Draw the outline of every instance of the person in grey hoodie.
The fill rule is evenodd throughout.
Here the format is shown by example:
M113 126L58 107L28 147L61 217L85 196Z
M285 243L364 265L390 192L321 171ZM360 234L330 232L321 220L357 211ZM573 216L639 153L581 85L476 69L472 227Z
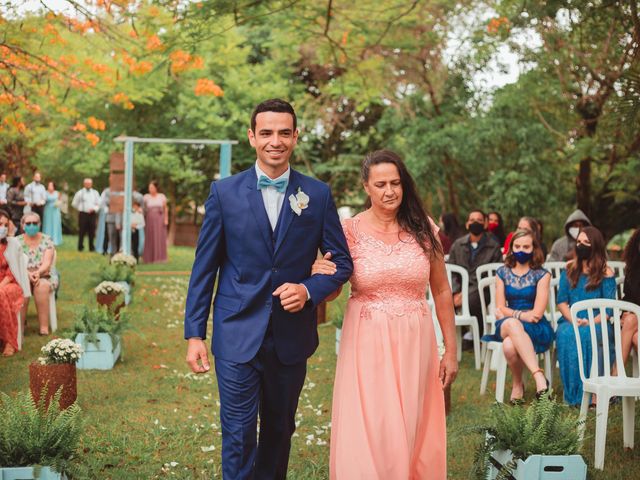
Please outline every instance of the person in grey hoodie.
M547 261L568 261L573 253L577 238L580 228L591 225L589 218L579 209L577 209L567 217L564 227L566 235L556 240L553 244Z

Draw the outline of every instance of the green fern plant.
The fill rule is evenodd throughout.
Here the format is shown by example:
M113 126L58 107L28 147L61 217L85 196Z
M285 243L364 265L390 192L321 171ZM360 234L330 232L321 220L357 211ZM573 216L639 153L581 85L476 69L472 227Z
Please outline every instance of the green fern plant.
M483 438L476 450L471 477L477 480L486 480L491 454L498 450L510 450L513 456L512 460L502 467L498 473L497 480L508 479L516 467L518 459L524 460L532 455L574 455L580 451L579 430L580 422L577 414L570 411L568 407L553 400L548 394L533 402L526 408L522 406L510 406L498 403L492 407L486 424L472 428L473 431L483 434Z
M98 270L89 277L91 286L95 286L103 281L120 282L122 281L132 284L135 276L135 270L126 265L117 263L115 264L105 264L100 266Z
M37 404L28 391L19 393L14 397L0 392L0 465L13 467L34 466L49 466L59 472L74 470L69 463L75 454L82 432L81 409L75 404L64 410L60 409L59 402L62 391L58 390L47 407L45 400L46 388Z
M129 317L127 311L120 311L118 320L113 311L106 306L101 306L90 308L84 305L77 311L72 329L64 334L70 338L75 339L76 335L81 333L86 335L86 341L98 345L99 341L97 333L106 333L111 337L113 349L115 349L123 332L130 328Z

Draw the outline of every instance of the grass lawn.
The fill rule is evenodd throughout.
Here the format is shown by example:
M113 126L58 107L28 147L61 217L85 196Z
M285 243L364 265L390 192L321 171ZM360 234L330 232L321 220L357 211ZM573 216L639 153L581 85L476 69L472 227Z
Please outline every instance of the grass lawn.
M135 329L124 336L124 357L111 372L78 371L78 401L84 412L86 430L79 453L78 463L87 479L140 479L163 478L198 479L221 478L220 461L221 438L215 377L211 374L196 376L190 373L184 361L186 343L182 335L184 303L188 279L186 275L171 276L153 275L156 271L188 271L193 260L193 248L170 248L170 263L165 265L140 266L138 270L150 274L137 276L133 302L129 308ZM309 361L307 380L301 396L297 418L299 427L293 440L289 479L328 479L329 438L332 382L335 365L333 325L323 325L319 328L321 340L320 348ZM479 423L491 405L492 395L479 397L480 372L473 369L472 355L465 353L458 378L452 390L452 412L448 419L449 479L467 479L478 437L465 432L465 427ZM86 278L106 259L96 254L75 252L75 237L65 237L65 243L58 251L58 265L62 278L58 307L58 319L61 330L71 325L75 308L85 303L94 304L96 299ZM622 408L618 405L610 408L605 471L596 473L590 468L591 478L601 480L632 479L640 476L640 446L632 451L623 451L622 444ZM10 359L0 358L0 390L11 394L28 388L28 364L37 358L40 348L48 339L37 336L37 321L33 304L30 309L24 350ZM584 451L587 462L592 462L594 423L592 415L588 424L588 438ZM636 422L636 442L640 443L640 422Z

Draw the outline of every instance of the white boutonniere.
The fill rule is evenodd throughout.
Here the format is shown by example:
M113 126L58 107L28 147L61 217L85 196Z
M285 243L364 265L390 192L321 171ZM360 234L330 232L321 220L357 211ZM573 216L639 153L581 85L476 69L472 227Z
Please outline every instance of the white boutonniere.
M293 211L300 217L302 210L308 208L309 199L310 201L309 196L304 193L299 187L297 195L290 195L289 198L290 205Z

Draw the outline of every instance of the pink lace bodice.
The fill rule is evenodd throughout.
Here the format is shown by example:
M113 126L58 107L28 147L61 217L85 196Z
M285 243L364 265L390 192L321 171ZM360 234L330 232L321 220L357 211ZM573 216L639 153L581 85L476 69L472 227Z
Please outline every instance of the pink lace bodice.
M343 221L343 226L354 264L354 271L350 280L351 286L351 298L370 308L378 309L394 315L401 316L410 311L426 309L426 294L429 282L430 263L422 248L413 238L406 235L393 243L388 243L393 237L383 239L385 235L378 235L364 224L362 216L358 215L352 219Z

